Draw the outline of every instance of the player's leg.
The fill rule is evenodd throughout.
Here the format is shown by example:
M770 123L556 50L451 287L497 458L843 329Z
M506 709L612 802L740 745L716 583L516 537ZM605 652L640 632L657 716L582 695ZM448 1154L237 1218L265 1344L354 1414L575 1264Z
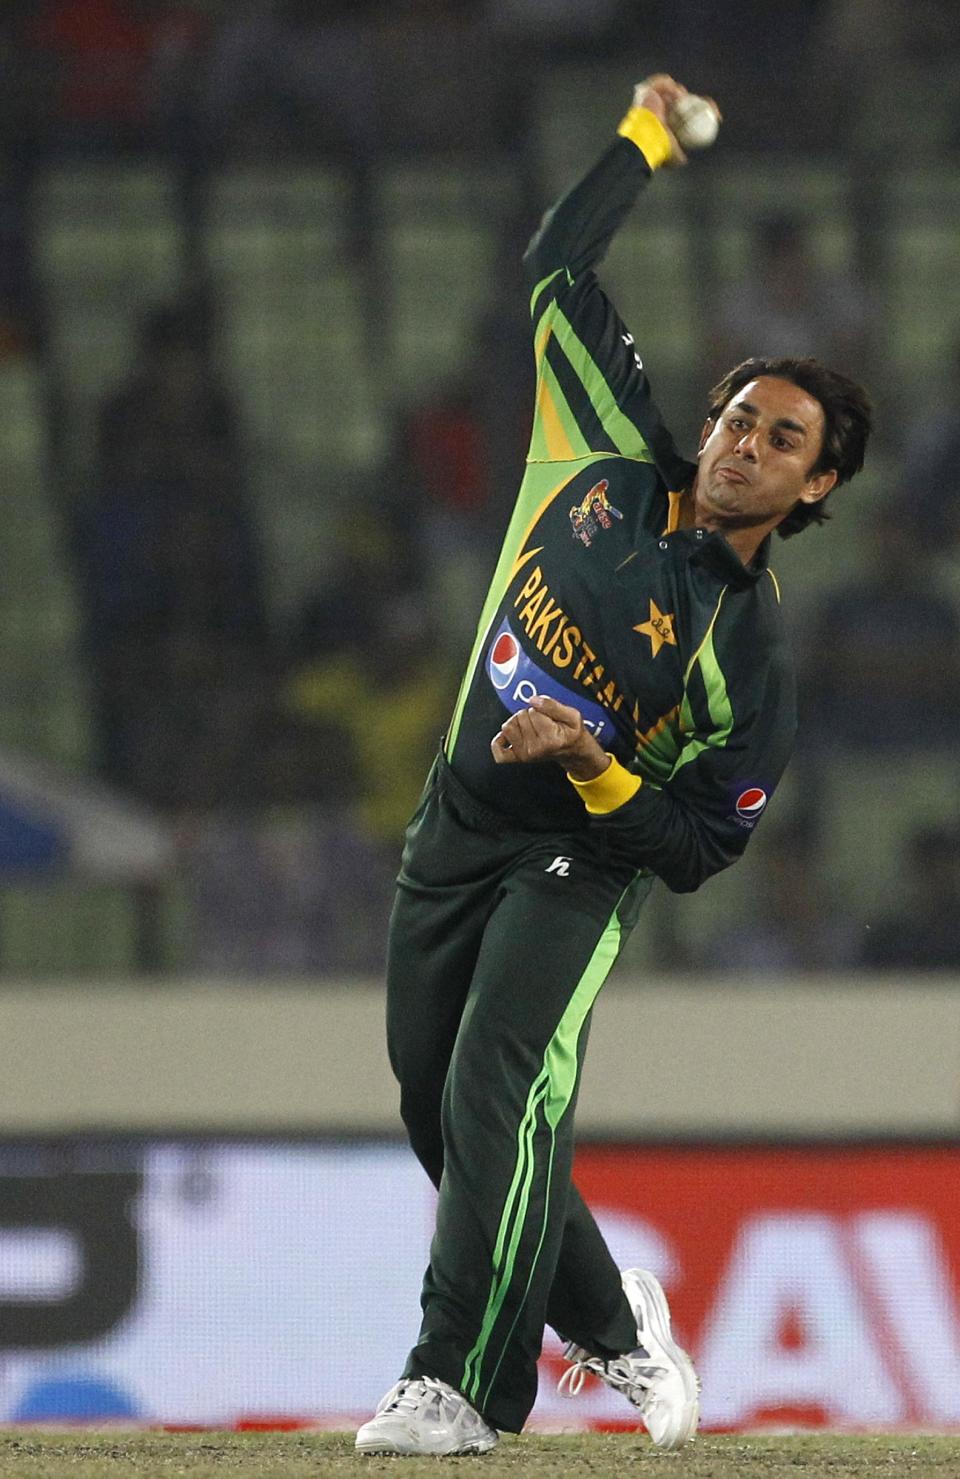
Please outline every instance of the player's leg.
M573 1149L573 1115L591 1006L620 947L623 926L617 908L631 877L597 865L584 842L569 874L548 874L551 855L531 856L508 879L486 930L448 1074L443 1106L444 1170L435 1236L423 1291L424 1321L406 1375L438 1377L460 1391L492 1426L519 1431L532 1405L545 1315L564 1236ZM602 1285L611 1349L626 1350L636 1343L635 1325L619 1287L619 1276L583 1204L577 1198L571 1257L590 1248L603 1264L595 1284Z
M487 907L467 911L463 899L438 907L437 901L406 887L398 891L392 914L387 979L388 1040L392 1065L401 1087L401 1112L413 1150L435 1185L439 1187L444 1160L441 1114L444 1085L481 941ZM590 1211L573 1185L569 1189L562 1245L545 1319L563 1337L595 1355L608 1356L622 1351L624 1298L618 1269Z
M443 1089L478 950L480 931L477 940L455 911L435 905L416 890L402 887L397 892L391 916L387 964L387 1040L391 1065L400 1086L400 1110L412 1148L435 1186L439 1186L444 1163L441 1112Z
M441 761L432 770L417 811L407 831L400 877L390 921L387 958L387 1040L391 1065L400 1085L401 1113L414 1152L435 1185L439 1186L444 1158L441 1119L442 1098L450 1060L487 923L501 881L515 851L508 838L470 825L454 805L449 773Z
M570 1184L563 1237L546 1308L546 1321L562 1339L604 1359L621 1354L635 1345L634 1321L624 1313L630 1309L623 1291L621 1273L590 1210L575 1186Z

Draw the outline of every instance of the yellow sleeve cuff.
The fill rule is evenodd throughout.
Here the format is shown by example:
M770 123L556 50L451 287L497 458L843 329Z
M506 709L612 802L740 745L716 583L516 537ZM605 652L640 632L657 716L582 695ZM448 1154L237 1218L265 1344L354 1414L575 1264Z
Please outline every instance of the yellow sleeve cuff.
M611 763L601 775L589 781L581 782L568 775L568 779L583 801L588 813L592 815L605 815L617 809L633 797L642 784L641 778L626 769L615 757L611 757Z
M617 133L634 143L644 156L651 170L655 170L667 162L672 156L672 145L668 131L659 118L650 110L640 107L631 107L619 125Z

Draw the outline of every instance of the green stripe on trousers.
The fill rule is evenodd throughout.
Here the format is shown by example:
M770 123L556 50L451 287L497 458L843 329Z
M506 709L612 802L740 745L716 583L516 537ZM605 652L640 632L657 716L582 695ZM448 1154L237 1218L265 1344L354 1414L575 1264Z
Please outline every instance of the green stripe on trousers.
M537 1115L541 1107L551 1134L545 1174L548 1191L551 1182L556 1128L571 1102L576 1089L578 1069L577 1049L582 1028L619 951L621 931L617 904L545 1050L542 1069L531 1086L517 1136L517 1159L501 1217L493 1258L493 1278L479 1335L465 1362L461 1389L470 1401L477 1401L483 1366L488 1357L491 1335L514 1278L516 1258L528 1211L530 1190L535 1172L535 1135ZM546 1196L540 1236L521 1302L501 1349L483 1397L485 1404L530 1288L545 1235L549 1201Z

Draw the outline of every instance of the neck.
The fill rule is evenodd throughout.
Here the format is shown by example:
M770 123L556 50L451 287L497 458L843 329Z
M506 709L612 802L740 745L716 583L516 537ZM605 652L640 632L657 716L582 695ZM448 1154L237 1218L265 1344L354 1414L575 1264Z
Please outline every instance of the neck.
M680 522L682 526L698 527L721 534L745 566L752 564L760 547L780 520L776 519L757 525L740 525L729 522L719 515L706 511L698 502L695 484L685 496Z

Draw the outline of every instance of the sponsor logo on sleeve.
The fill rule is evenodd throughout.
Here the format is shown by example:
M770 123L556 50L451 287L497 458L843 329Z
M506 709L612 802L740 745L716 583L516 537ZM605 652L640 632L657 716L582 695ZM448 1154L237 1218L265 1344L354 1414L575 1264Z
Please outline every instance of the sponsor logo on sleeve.
M508 622L505 618L493 638L487 654L486 669L491 683L504 707L512 714L528 708L533 697L541 695L578 709L585 725L602 744L612 742L614 727L609 711L567 688L538 666L524 653Z
M763 812L766 806L768 798L767 792L761 787L753 785L745 787L741 785L737 792L734 807L734 819L743 827L752 829Z

